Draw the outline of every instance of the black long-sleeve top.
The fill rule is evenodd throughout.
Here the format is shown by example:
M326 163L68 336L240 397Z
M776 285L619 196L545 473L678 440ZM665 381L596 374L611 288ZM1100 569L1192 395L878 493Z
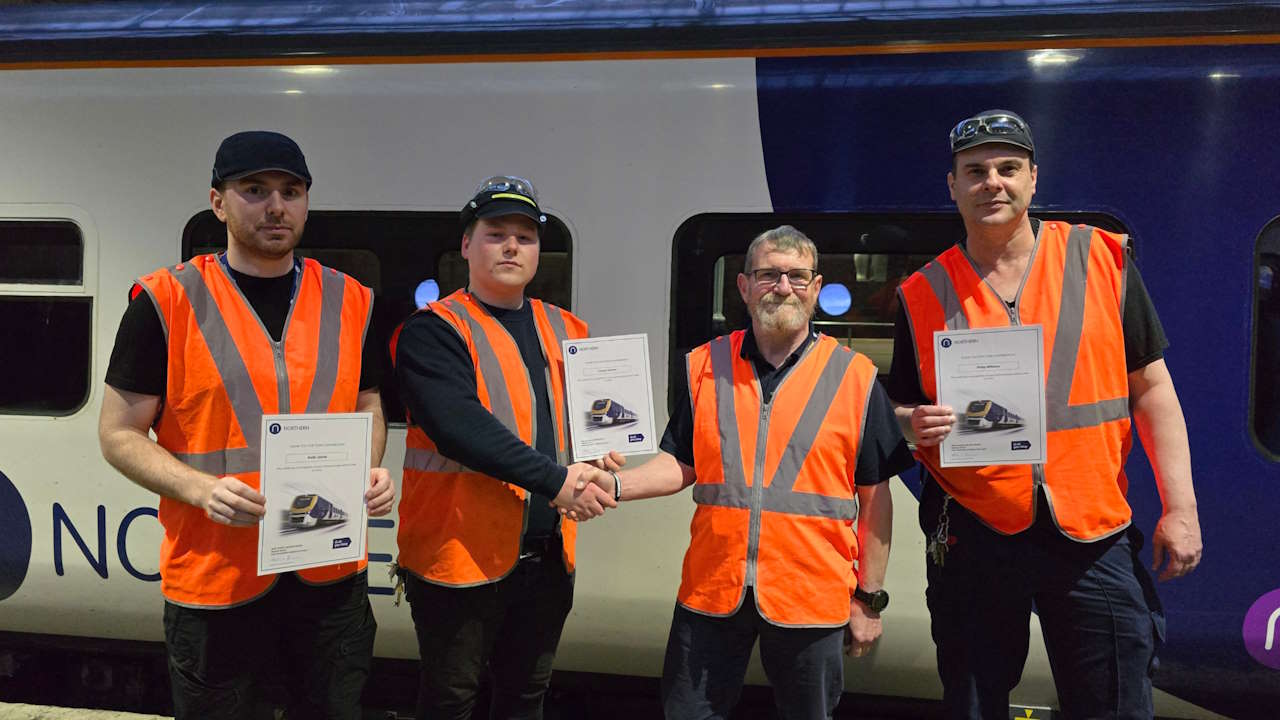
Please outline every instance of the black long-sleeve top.
M545 537L555 530L560 516L548 503L561 489L568 470L556 462L555 428L546 385L546 363L538 338L530 303L526 301L518 310L484 306L510 334L518 346L533 387L537 420L534 447L525 443L498 421L478 399L475 367L464 341L447 321L430 312L419 312L406 321L397 342L395 365L402 399L413 423L423 429L442 454L474 470L533 492L525 538Z

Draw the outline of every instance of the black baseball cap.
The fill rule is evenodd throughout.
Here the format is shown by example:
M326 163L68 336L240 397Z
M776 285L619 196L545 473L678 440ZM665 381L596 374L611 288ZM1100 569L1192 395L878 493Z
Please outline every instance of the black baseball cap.
M1027 150L1034 160L1035 151L1029 124L1017 114L1007 110L991 109L963 120L954 127L950 134L950 143L953 156L961 151L984 144L995 143L1009 144Z
M547 217L540 209L535 189L530 181L516 176L506 175L492 176L480 183L473 197L462 210L461 217L462 227L467 227L476 219L518 214L531 218L537 224L540 232L545 228Z
M234 134L223 140L216 153L212 174L211 186L216 188L225 182L263 171L281 171L295 176L304 181L308 190L313 182L300 147L290 138L280 133L268 131L246 131Z

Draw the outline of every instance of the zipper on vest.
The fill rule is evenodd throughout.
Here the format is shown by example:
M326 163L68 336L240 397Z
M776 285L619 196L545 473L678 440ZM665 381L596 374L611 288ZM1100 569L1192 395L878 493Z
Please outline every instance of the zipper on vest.
M278 342L271 342L278 389L279 413L291 413L291 406L288 375L284 356L283 337L282 333L282 340Z
M762 405L756 441L756 448L749 514L749 532L747 554L747 564L745 584L749 588L754 588L757 580L757 558L761 529L766 445L772 402L772 397L769 402ZM775 389L774 398L778 394Z
M1032 523L1035 523L1038 506L1038 497L1045 483L1043 464L1035 464L1031 466L1033 483L1032 490L1033 499L1032 508ZM1021 295L1022 285L1020 285L1012 306L1005 302L1004 305L1012 326L1021 326L1020 318L1017 307ZM1029 262L1028 268L1023 280L1023 285L1030 273L1030 263L1034 261L1034 247L1033 255Z

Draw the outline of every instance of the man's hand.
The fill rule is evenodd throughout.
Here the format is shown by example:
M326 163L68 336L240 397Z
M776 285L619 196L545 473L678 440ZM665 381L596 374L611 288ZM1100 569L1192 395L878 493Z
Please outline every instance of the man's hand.
M882 633L880 614L873 612L861 602L855 599L850 600L850 620L848 626L850 642L846 650L851 657L860 657L869 653L873 645Z
M910 415L910 426L915 439L915 444L920 447L931 447L939 444L951 431L956 419L952 409L948 406L926 405L919 405L914 407Z
M217 478L208 484L201 496L200 506L210 520L220 524L234 526L255 526L265 514L265 497L235 477L224 476Z
M562 515L566 515L572 520L585 521L604 514L606 508L616 508L617 504L611 492L606 492L603 487L612 487L613 479L609 473L587 463L577 463L569 466L566 479L560 491L551 504L559 509Z
M1153 563L1151 567L1153 572L1159 570L1163 561L1167 558L1167 563L1157 578L1164 581L1183 576L1194 570L1200 561L1203 551L1201 532L1196 509L1166 512L1159 520L1152 538Z
M626 464L626 460L624 456L616 451L612 450L604 456L589 463L602 470L615 472L619 470Z
M364 495L369 517L376 517L388 514L392 508L395 496L395 488L387 468L375 467L370 470L370 486Z

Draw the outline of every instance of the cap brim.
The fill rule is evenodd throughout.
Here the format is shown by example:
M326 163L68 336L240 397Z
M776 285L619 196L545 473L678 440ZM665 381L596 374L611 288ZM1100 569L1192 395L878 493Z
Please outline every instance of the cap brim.
M264 167L238 173L222 178L222 182L226 182L240 179L263 172L282 172L293 176L301 180L310 185L312 181L310 178L300 174L290 169L279 167Z
M545 216L539 209L524 202L513 200L496 200L482 205L475 213L475 218L490 218L508 215L517 214L528 217L540 226L544 225L546 221Z

